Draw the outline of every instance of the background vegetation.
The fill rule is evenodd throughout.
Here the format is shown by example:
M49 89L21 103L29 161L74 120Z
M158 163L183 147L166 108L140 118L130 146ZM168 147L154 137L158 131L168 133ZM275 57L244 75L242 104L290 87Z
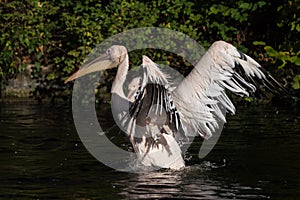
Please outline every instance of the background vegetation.
M295 0L268 1L258 0L199 1L179 0L165 1L161 0L151 1L116 0L107 1L87 0L76 1L70 0L0 0L0 77L1 91L5 88L9 80L15 77L30 65L31 69L31 76L36 83L32 91L32 96L39 99L47 97L64 97L71 89L71 84L64 85L64 80L81 65L84 59L94 47L106 38L129 29L149 26L170 28L185 33L207 48L212 43L216 40L224 40L233 44L257 60L276 76L288 88L292 88L297 92L300 87L300 44L299 40L300 24L299 12L300 8L299 1ZM186 74L191 68L185 67L180 70ZM109 82L113 77L108 74L105 81ZM168 59L178 68L171 55ZM103 83L101 87L109 87ZM134 56L131 62L136 62Z

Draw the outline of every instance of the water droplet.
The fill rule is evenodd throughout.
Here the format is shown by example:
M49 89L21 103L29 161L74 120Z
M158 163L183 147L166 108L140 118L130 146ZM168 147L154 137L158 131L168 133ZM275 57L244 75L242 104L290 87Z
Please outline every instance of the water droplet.
M98 131L97 134L101 136L102 136L106 133L103 131Z

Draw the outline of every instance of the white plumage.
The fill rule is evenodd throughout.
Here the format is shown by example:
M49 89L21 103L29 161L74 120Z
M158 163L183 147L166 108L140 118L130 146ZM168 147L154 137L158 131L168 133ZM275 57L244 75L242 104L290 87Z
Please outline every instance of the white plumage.
M182 137L199 135L208 140L219 127L218 121L226 122L225 115L226 112L235 113L235 108L231 101L226 94L225 89L238 95L245 96L255 92L255 78L270 89L274 89L285 90L274 78L264 71L258 63L248 56L240 52L233 46L223 41L217 41L210 47L187 77L179 84L177 88L171 90L167 75L162 72L155 63L146 56L142 60L143 73L142 77L136 78L128 87L129 92L127 98L124 94L123 87L129 67L129 60L126 48L122 46L113 46L107 50L106 54L92 61L76 72L69 78L65 81L67 82L89 73L115 67L119 67L112 88L112 99L115 115L121 128L128 136L141 163L146 166L153 166L166 168L179 169L185 166L179 143Z

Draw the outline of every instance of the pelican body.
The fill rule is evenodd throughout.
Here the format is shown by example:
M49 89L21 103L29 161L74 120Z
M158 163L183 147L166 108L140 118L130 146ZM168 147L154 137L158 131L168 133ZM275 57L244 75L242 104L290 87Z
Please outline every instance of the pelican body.
M199 135L205 139L209 139L215 131L219 128L218 121L226 122L225 116L226 112L235 114L235 108L231 101L226 94L225 90L241 96L248 96L256 91L257 80L271 90L275 90L286 91L283 87L253 59L239 51L232 45L223 41L217 41L210 47L187 77L174 89L171 90L168 76L161 71L156 63L146 56L143 56L142 61L143 75L132 82L128 87L129 92L127 97L122 89L129 69L129 59L126 47L115 45L109 48L104 54L88 63L68 78L65 82L68 82L92 72L118 67L117 73L113 82L111 91L112 97L112 107L115 119L120 128L127 134L140 162L146 166L152 166L164 168L179 169L185 166L185 163L180 146L180 142L183 137Z

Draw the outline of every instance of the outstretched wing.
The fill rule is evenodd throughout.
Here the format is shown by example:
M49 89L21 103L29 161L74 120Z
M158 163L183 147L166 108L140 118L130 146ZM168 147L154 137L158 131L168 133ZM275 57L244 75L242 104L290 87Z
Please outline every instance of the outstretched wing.
M226 112L235 113L235 108L231 101L226 95L225 90L226 89L238 95L247 96L251 93L254 93L256 89L257 80L271 90L276 89L285 90L270 74L266 73L256 61L239 51L233 46L223 41L217 41L210 47L192 71L172 93L176 107L178 108L186 135L200 134L203 138L209 138L218 126L217 120L224 122L226 122L225 115Z
M169 84L167 75L162 72L154 62L147 57L143 55L143 65L142 63L143 71L143 76L140 80L140 84L139 88L136 92L135 99L130 108L130 115L136 119L137 125L144 126L148 124L157 124L166 125L170 126L173 130L178 130L180 123L180 118L178 113L176 109L171 95L169 89L168 91Z
M127 133L129 134L131 142L136 152L138 152L141 157L142 163L147 166L152 165L163 167L179 168L184 166L184 162L181 155L181 151L176 139L173 137L178 135L177 133L180 123L180 118L168 89L169 84L167 79L167 75L162 72L155 63L145 56L143 56L143 74L140 80L139 87L135 94L135 98L132 103L129 109L129 114L126 119L127 129Z

